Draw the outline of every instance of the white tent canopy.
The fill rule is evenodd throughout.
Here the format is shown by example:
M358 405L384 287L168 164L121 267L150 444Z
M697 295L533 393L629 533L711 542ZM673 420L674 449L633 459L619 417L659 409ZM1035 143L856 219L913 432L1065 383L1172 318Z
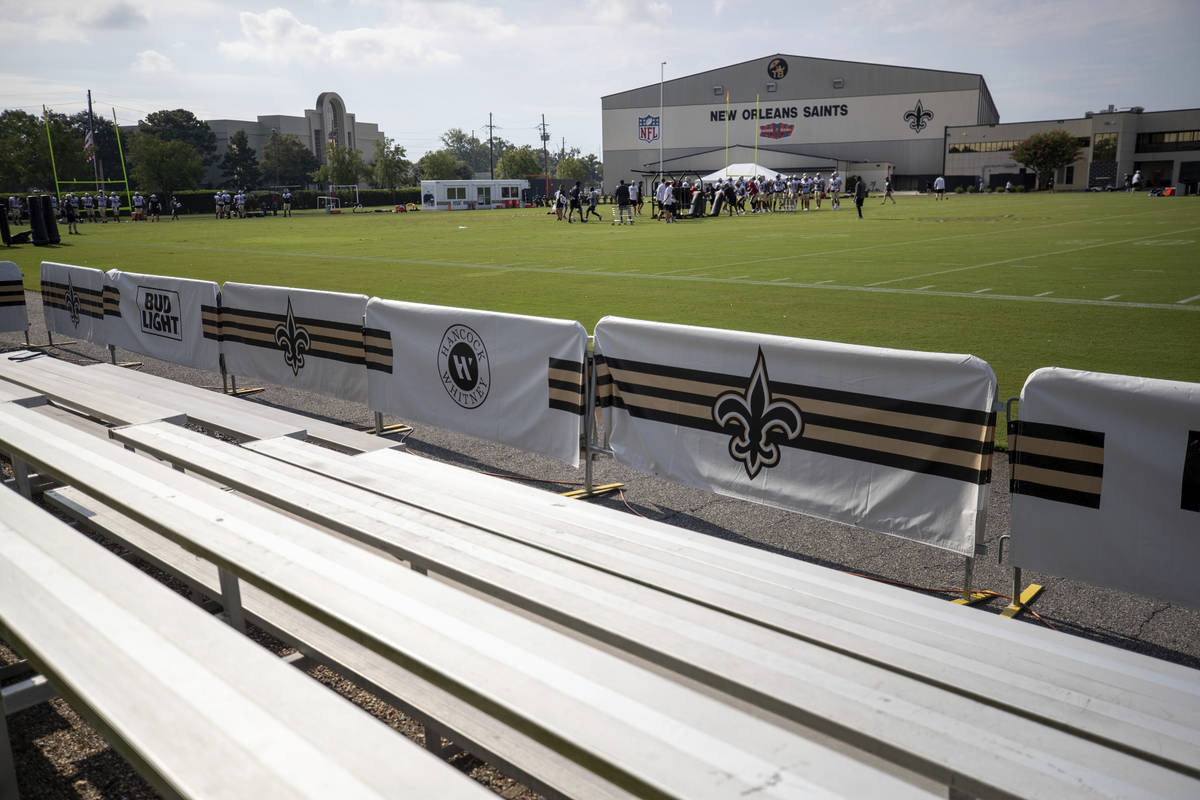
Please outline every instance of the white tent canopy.
M777 178L782 174L760 164L756 165L748 162L731 164L722 169L703 176L702 180L708 183L727 178L748 177L760 175L773 179Z

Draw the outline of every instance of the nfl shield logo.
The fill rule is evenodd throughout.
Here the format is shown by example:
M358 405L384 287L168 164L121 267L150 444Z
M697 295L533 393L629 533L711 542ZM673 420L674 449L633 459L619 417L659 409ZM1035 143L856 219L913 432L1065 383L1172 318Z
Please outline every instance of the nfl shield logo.
M657 141L660 137L660 116L647 115L638 117L638 137L640 141L651 143Z

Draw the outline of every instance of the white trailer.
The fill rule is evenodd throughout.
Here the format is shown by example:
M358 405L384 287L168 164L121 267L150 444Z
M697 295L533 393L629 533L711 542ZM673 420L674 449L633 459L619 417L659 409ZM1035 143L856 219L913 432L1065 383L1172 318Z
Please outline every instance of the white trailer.
M491 179L485 180L421 180L421 208L428 210L462 210L521 207L526 202L524 198L528 196L529 182L524 179Z

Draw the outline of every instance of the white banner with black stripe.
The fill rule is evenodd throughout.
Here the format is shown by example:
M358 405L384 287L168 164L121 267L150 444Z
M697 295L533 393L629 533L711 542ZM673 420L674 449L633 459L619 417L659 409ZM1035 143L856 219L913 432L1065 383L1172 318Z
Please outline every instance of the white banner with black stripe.
M579 322L394 301L372 298L367 307L366 345L371 407L409 421L427 424L540 453L578 466L583 407L583 362L587 344L587 332Z
M228 372L236 376L246 376L280 385L356 402L366 402L367 386L362 329L367 299L364 295L226 282L221 291L221 346Z
M1018 418L1010 428L1012 564L1022 567L1200 608L1200 582L1195 575L1200 559L1200 384L1045 367L1031 374L1023 387Z
M105 273L98 269L43 261L41 265L41 289L44 315L46 327L51 332L71 336L101 345L107 344L103 328L103 306L102 297Z
M103 292L104 324L109 344L174 363L214 371L219 371L219 286L216 282L125 272L113 269L107 272Z
M965 555L973 555L989 491L995 415L996 380L990 366L974 356L913 352L607 317L595 326L598 384L616 458L623 463L687 485L910 539Z
M15 263L8 261L0 261L0 331L26 331L28 327L28 320L22 273Z

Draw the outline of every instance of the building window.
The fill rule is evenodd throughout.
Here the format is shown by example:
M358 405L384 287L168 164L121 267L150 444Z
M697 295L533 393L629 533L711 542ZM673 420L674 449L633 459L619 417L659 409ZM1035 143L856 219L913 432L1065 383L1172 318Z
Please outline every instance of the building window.
M998 140L996 141L990 141L968 142L951 145L948 151L950 153L968 153L1001 152L1009 151L1015 148L1020 140Z
M773 82L768 82L766 85L766 92L777 92L777 83Z
M1114 132L1109 132L1105 133L1098 133L1093 138L1092 162L1112 162L1117 160L1116 151L1117 153L1118 134Z
M1200 150L1200 131L1190 130L1186 131L1160 132L1138 134L1136 148L1138 152L1165 152L1185 150Z
M453 201L457 200L461 201L466 199L466 186L452 186L446 188L446 195L447 199Z
M505 199L519 198L519 187L515 186L501 186L501 197Z
M713 86L713 96L720 96L723 94L724 90L722 86L716 85L718 86Z
M845 82L843 78L835 78L832 83L833 89L843 89L845 85Z

